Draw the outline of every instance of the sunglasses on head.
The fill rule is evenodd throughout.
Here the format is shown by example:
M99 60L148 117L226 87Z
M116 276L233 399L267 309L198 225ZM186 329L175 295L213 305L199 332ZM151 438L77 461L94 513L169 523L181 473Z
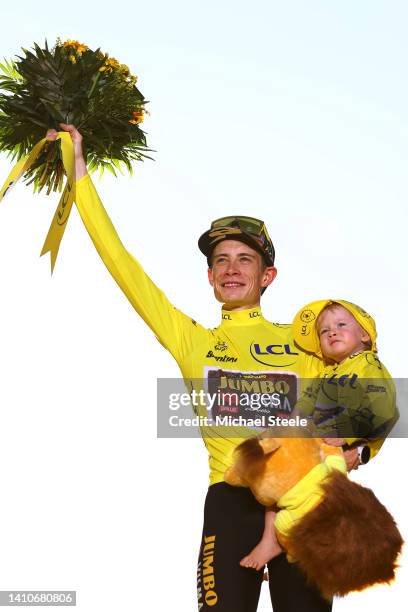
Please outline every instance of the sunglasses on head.
M255 238L262 248L269 256L273 261L274 257L274 248L263 221L256 218L244 216L227 216L214 220L211 224L211 229L214 229L224 227L234 227L238 228L242 231L251 235Z

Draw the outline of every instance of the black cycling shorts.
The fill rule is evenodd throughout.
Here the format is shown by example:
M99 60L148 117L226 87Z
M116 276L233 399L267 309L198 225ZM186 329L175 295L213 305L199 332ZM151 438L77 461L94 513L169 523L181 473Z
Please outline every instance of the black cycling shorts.
M205 503L203 532L197 571L198 610L202 612L255 612L257 608L263 576L263 572L241 567L238 562L257 544L263 534L265 508L258 503L248 488L234 487L225 483L217 483L209 487ZM306 580L295 564L287 562L285 554L281 554L268 563L269 589L274 612L330 612L332 604L323 599L315 588L307 584Z

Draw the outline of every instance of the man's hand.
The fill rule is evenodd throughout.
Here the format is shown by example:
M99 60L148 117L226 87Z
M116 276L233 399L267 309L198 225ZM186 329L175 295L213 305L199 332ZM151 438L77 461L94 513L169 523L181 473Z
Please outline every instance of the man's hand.
M344 450L343 448L343 453L347 468L347 471L350 471L354 469L358 469L358 468L360 464L360 458L358 452L358 448L351 448L353 449L348 449Z
M82 149L82 142L83 138L79 131L72 124L68 124L60 123L61 129L69 133L74 146L76 179L77 181L81 178L87 174L87 171ZM54 129L49 129L46 134L47 140L56 140L57 136L57 131Z

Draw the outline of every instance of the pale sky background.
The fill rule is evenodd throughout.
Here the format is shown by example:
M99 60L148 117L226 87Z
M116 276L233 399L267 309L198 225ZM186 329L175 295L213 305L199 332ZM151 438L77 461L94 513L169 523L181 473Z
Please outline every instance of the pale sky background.
M325 297L352 299L374 315L378 327L380 356L395 377L406 377L407 250L408 83L406 65L408 8L405 2L375 1L244 2L236 0L122 2L90 4L74 0L67 4L21 2L3 7L0 57L11 57L34 42L69 37L109 52L139 75L139 87L149 101L150 115L144 125L156 161L137 165L133 178L105 176L96 186L125 244L177 306L211 328L219 322L219 308L207 284L205 262L195 243L212 219L227 214L247 214L265 219L277 249L278 279L264 297L264 316L285 323L309 300ZM58 199L35 196L21 183L0 206L0 335L1 510L0 589L76 589L80 612L96 612L165 609L183 612L195 609L195 574L207 477L206 453L200 440L157 440L156 435L156 377L178 376L178 368L127 303L98 258L75 210L71 216L52 280L47 259L38 256ZM394 516L407 539L407 503L400 481L405 470L406 440L389 440L375 462L359 470L355 479L371 487ZM405 557L395 585L376 588L335 603L334 611L400 609L408 594ZM11 168L8 158L0 155L0 186ZM271 610L265 588L259 610Z

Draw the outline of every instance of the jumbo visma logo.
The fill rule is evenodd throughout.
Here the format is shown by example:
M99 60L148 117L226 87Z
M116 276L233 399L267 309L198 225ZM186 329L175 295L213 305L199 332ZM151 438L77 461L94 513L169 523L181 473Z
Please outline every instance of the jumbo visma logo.
M296 358L299 354L290 344L273 344L263 345L253 342L250 346L250 353L254 360L264 365L275 367L288 367L296 363Z
M206 604L206 607L212 607L216 605L218 601L218 596L216 590L216 584L214 568L215 552L216 535L209 536L203 536L203 541L197 569L197 590L198 608L199 612Z

